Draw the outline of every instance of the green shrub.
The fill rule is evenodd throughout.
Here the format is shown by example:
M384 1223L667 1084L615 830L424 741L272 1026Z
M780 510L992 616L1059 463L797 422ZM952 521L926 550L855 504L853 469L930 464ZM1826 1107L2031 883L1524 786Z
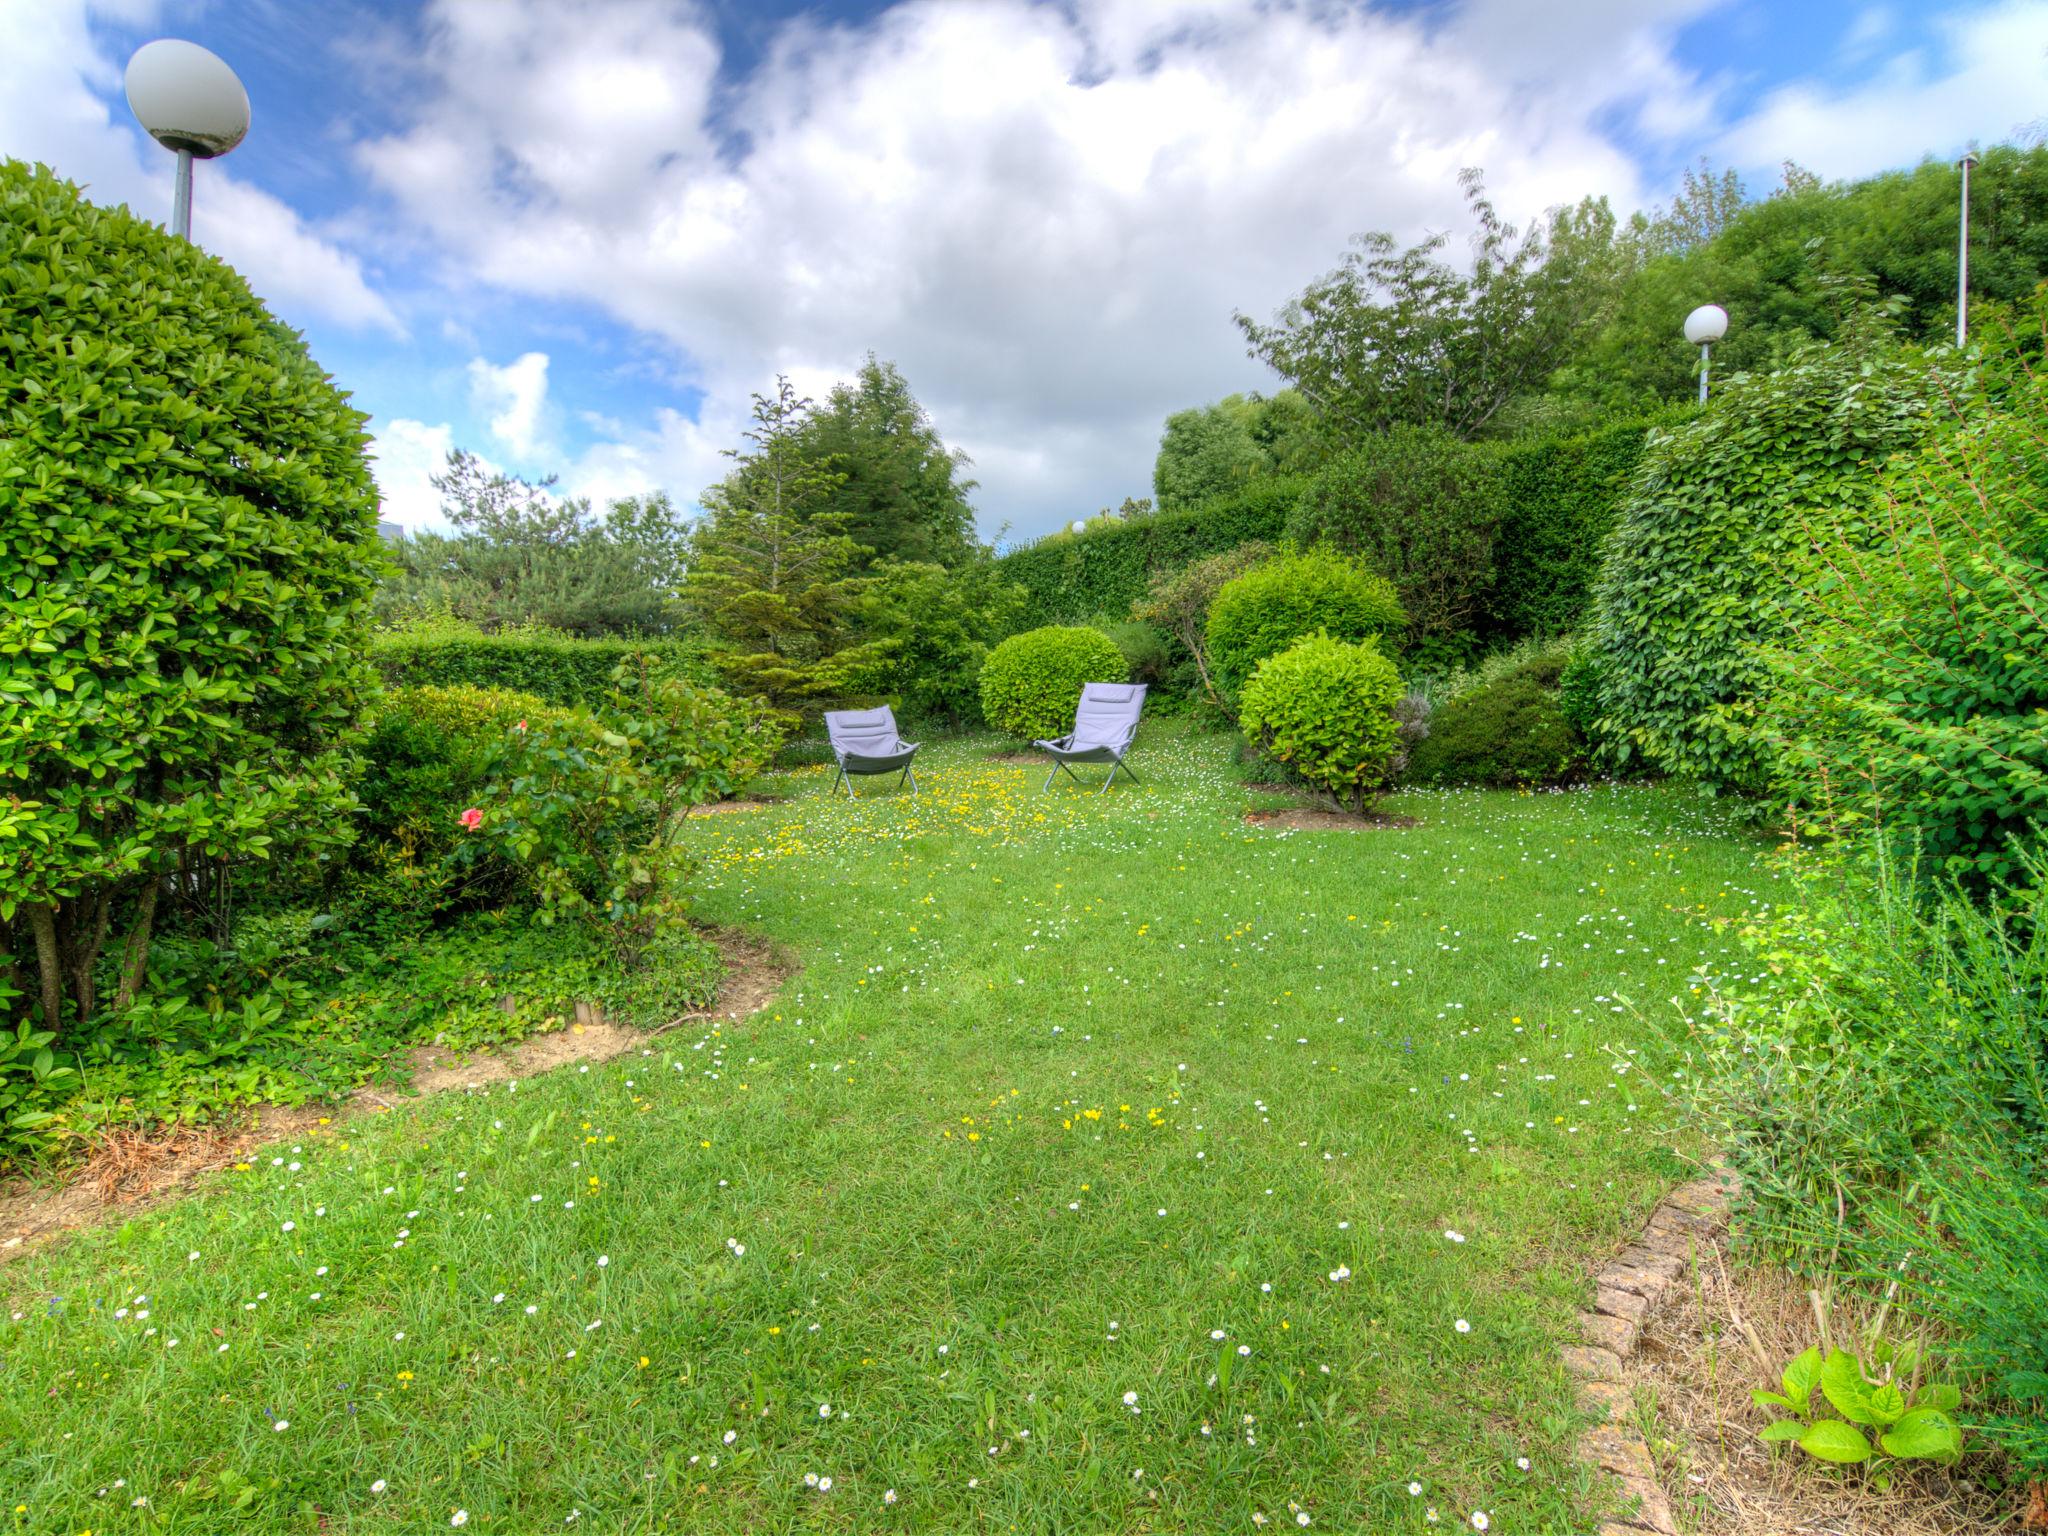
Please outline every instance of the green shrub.
M1151 579L1146 597L1132 604L1131 618L1159 628L1186 656L1195 684L1182 690L1193 693L1198 686L1201 699L1217 707L1224 703L1215 686L1208 658L1207 618L1215 597L1225 583L1272 557L1275 552L1273 545L1255 541L1204 557L1175 571L1156 573Z
M847 678L852 690L890 699L906 728L927 723L944 728L967 725L979 717L978 679L989 648L1014 629L1026 603L1022 589L1002 578L987 555L975 555L952 570L933 564L881 563L872 569L860 602L858 623L874 644L871 667Z
M2012 844L2048 815L2048 427L2048 376L2007 341L1991 347L1985 371L1989 386L1961 416L1893 470L1875 517L1830 518L1823 507L1799 525L1808 550L1791 567L1783 640L1765 654L1772 686L1753 713L1735 721L1775 755L1782 788L1801 822L1823 817L1838 830L1859 820L1882 824L1902 852L1916 848L1948 873L1986 886L2014 874ZM2032 324L2036 344L2048 322L2048 294Z
M1398 671L1371 639L1349 644L1326 633L1316 633L1263 660L1244 687L1239 723L1253 745L1341 805L1362 813L1387 782L1401 744L1400 728L1393 712L1403 693Z
M1566 721L1586 745L1589 759L1597 761L1605 756L1601 732L1600 699L1604 676L1604 661L1598 649L1582 640L1570 641L1557 679L1558 706Z
M655 657L663 671L707 687L718 681L699 636L670 637L658 640L584 639L538 630L503 630L488 634L461 623L445 620L379 633L372 638L370 654L388 687L425 686L505 689L528 693L561 706L595 705L608 691L614 669L631 657Z
M1762 691L1766 672L1756 645L1778 635L1788 561L1801 541L1801 515L1852 516L1868 506L1887 456L1913 445L1927 429L1939 379L1919 357L1889 349L1866 328L1837 343L1802 346L1779 370L1719 381L1710 404L1683 425L1651 437L1621 514L1597 588L1592 637L1602 654L1601 727L1621 768L1645 764L1719 788L1760 789L1770 764L1761 744L1732 728L1725 708L1746 709Z
M1278 556L1228 581L1218 591L1207 620L1206 635L1215 682L1225 694L1235 695L1260 662L1282 651L1302 637L1320 631L1345 642L1401 634L1404 614L1389 582L1333 551L1321 548Z
M1288 523L1288 534L1302 545L1325 543L1387 577L1406 616L1408 644L1447 641L1473 633L1481 624L1492 587L1496 533L1505 509L1496 461L1486 452L1434 427L1397 427L1372 435L1325 466L1310 483Z
M47 171L0 161L0 636L0 949L31 974L45 1032L94 1019L105 979L125 1007L143 980L163 884L338 844L348 837L347 740L373 676L363 663L364 614L386 559L376 531L376 495L363 450L365 419L233 270L198 247L120 209L96 208ZM0 1013L17 1021L30 1004L15 997Z
M364 808L353 863L375 877L378 895L408 911L428 914L449 905L503 899L514 885L514 868L503 860L483 860L458 873L448 860L464 837L459 817L486 796L491 759L514 732L542 726L566 726L574 715L531 694L483 688L422 686L393 689L382 698L371 720L363 750L363 769L355 788ZM594 726L585 724L585 735L594 741Z
M1548 660L1542 666L1529 668L1481 686L1432 713L1428 734L1410 753L1406 777L1414 783L1437 785L1478 785L1513 788L1555 785L1571 779L1581 761L1583 743L1564 715L1557 693L1540 680L1545 674L1555 681L1558 665Z
M1173 645L1168 635L1156 626L1139 620L1099 620L1095 626L1113 642L1123 656L1128 680L1145 683L1155 688L1165 682L1174 663Z
M740 701L647 668L621 667L594 736L588 721L576 715L513 731L500 741L486 768L488 787L479 805L464 813L466 836L451 861L467 870L504 855L521 867L545 924L571 918L603 933L622 965L635 966L655 939L679 925L686 909L681 883L690 866L678 842L683 815L691 807L737 793L771 760L782 737L775 717L760 701Z
M1002 576L1021 585L1030 597L1023 623L1080 623L1095 613L1124 613L1145 596L1154 576L1183 568L1200 558L1255 541L1277 541L1305 482L1294 477L1251 480L1230 494L1181 510L1092 523L1083 535L1061 531L1001 557L996 564Z
M980 699L985 720L995 729L1020 740L1054 739L1070 730L1083 685L1089 682L1123 682L1128 676L1124 654L1108 636L1093 628L1046 626L1008 638L990 652L980 675Z

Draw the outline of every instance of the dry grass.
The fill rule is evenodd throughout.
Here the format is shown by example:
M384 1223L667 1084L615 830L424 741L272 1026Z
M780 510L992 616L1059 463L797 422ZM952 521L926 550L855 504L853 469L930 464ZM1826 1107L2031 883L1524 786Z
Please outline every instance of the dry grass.
M1825 1468L1792 1447L1772 1448L1756 1438L1766 1416L1749 1399L1752 1388L1775 1389L1782 1364L1819 1339L1815 1300L1803 1284L1777 1270L1730 1268L1719 1246L1709 1244L1666 1296L1626 1369L1642 1429L1684 1531L1710 1536L1950 1536L2014 1529L2017 1513L2010 1494L1991 1494L1973 1474L1974 1457L1951 1469L1916 1463L1895 1469L1889 1490L1879 1491L1865 1471ZM1850 1348L1879 1311L1878 1305L1837 1295L1825 1308L1833 1341Z

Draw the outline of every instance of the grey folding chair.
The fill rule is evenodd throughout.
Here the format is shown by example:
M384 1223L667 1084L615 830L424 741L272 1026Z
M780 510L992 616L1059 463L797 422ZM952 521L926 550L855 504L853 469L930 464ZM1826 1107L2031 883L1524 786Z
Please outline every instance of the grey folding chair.
M919 745L902 741L891 708L884 706L870 710L826 712L823 718L840 769L830 792L835 792L843 782L850 798L855 798L851 778L900 771L899 788L906 782L914 796L917 790L911 764Z
M1071 732L1062 739L1034 743L1052 757L1054 765L1041 792L1048 792L1059 772L1063 770L1078 783L1082 782L1070 764L1107 764L1110 770L1098 792L1106 793L1120 771L1136 785L1137 780L1123 759L1134 739L1147 690L1144 684L1085 683Z

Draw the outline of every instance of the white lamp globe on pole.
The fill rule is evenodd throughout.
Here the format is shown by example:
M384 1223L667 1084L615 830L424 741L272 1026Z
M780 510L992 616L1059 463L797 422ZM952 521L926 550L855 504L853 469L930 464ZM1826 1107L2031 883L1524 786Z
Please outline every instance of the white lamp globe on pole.
M193 159L211 159L230 152L244 139L250 123L250 103L240 79L222 59L199 45L182 40L160 39L138 49L127 65L125 81L127 99L136 118L150 135L177 155L177 174L172 222L173 232L189 241Z
M1728 325L1728 315L1720 306L1710 304L1697 307L1684 320L1683 332L1687 342L1699 346L1701 355L1699 399L1702 404L1707 400L1711 344L1725 336Z
M1087 525L1085 521L1077 519L1072 521L1070 527L1070 531L1075 534L1081 534L1085 532Z

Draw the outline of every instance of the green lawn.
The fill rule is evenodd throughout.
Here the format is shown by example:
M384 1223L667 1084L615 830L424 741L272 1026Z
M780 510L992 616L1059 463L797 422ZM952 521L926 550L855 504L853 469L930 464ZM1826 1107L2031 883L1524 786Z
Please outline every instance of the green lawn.
M490 1530L1222 1532L1293 1526L1382 1533L1487 1518L1493 1532L1584 1532L1602 1491L1572 1460L1573 1395L1553 1359L1586 1292L1586 1263L1630 1237L1661 1191L1689 1172L1669 1135L1667 1000L1728 952L1689 912L1733 913L1771 895L1764 843L1724 827L1700 800L1652 789L1400 797L1416 829L1285 833L1245 825L1226 743L1153 726L1134 761L1145 786L1086 798L961 743L926 752L923 798L826 799L823 770L791 775L789 802L693 825L705 862L701 915L786 942L804 966L772 1007L738 1028L674 1030L623 1060L354 1122L263 1156L196 1197L0 1269L0 1488L23 1531Z

